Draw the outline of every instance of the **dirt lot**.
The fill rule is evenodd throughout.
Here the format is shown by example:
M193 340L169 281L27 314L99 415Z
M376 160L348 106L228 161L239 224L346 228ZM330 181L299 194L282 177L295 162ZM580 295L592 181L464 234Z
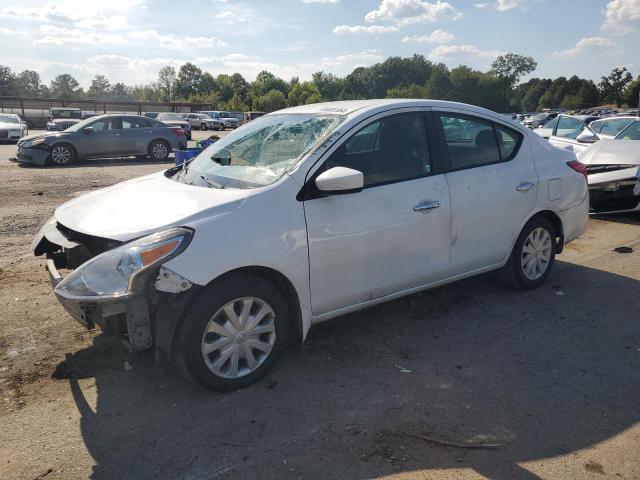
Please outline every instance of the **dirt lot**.
M291 348L273 372L255 386L227 395L204 391L154 366L151 354L128 355L118 342L82 329L62 310L51 291L42 261L31 256L29 244L39 225L61 203L81 192L167 167L163 164L113 160L97 161L70 168L23 168L7 160L16 147L0 145L0 479L150 478L217 479L266 478L324 478L535 479L640 478L640 335L638 311L640 294L640 216L590 220L589 231L562 254L548 283L537 291L523 293L507 288L489 274L358 313L313 328L305 345ZM465 449L417 438L403 432L451 442L482 441L500 445L491 449ZM615 253L619 246L633 247L633 253Z

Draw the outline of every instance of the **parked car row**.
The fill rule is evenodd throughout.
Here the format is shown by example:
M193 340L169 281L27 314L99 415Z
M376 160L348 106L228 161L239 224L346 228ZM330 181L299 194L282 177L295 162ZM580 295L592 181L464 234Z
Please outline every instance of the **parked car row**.
M590 208L593 213L604 213L640 211L640 117L626 116L614 116L592 120L588 125L583 116L559 115L541 128L534 130L540 136L547 139L551 145L574 152L581 163L585 164L587 169L590 197Z

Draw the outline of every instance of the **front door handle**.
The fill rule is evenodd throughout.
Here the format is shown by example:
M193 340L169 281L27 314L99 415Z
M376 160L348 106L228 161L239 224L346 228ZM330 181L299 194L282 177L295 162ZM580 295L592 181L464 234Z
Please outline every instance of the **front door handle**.
M437 200L427 200L429 201L424 201L413 207L413 211L416 212L422 212L430 210L435 209L441 206L440 202Z
M120 133L116 133L112 134L113 137L117 137L120 136Z
M520 184L516 186L516 190L520 192L527 192L535 187L535 183L525 182L521 182Z

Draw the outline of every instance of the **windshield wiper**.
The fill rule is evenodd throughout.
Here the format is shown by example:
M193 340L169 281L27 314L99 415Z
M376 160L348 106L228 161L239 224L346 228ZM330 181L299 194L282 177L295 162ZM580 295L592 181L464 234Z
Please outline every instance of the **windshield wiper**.
M199 176L201 177L200 178L204 180L208 185L218 189L223 189L226 187L223 185L213 181L208 178L203 174Z

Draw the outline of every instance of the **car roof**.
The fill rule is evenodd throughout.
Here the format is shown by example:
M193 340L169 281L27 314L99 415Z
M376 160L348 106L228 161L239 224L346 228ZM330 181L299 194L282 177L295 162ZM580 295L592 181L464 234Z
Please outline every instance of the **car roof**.
M449 101L426 99L370 99L368 100L355 100L339 101L311 104L292 107L273 112L266 115L281 114L338 114L345 115L351 118L367 116L397 108L424 107L445 108L464 110L471 114L475 113L488 116L513 128L519 126L522 131L527 131L526 127L520 125L513 122L496 112L480 107L463 103Z

